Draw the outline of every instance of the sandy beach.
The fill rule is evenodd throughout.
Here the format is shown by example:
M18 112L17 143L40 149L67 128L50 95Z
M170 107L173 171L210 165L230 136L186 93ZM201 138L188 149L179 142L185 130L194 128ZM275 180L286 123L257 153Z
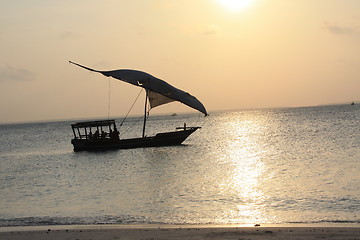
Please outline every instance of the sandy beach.
M260 227L169 227L102 227L83 227L77 228L55 227L53 226L46 229L44 227L38 228L28 228L32 230L21 228L12 228L7 231L2 230L0 233L0 240L42 240L49 239L54 240L71 239L86 240L115 239L195 239L233 239L240 240L285 239L289 240L294 239L330 239L337 240L349 239L353 240L360 239L360 227Z

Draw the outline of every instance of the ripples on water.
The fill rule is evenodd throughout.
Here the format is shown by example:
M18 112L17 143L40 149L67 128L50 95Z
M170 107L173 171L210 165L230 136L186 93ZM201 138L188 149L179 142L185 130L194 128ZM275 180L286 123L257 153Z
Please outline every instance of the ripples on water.
M181 115L174 117L152 117L149 122L148 135L163 129L170 130L187 122L189 126L199 124L204 127L190 136L183 146L121 150L96 153L73 152L70 142L72 133L69 122L7 125L0 125L0 226L19 225L125 223L167 223L171 224L194 223L204 224L255 223L360 222L360 181L358 176L360 153L360 107L351 105L284 109L275 109L213 113L210 117L204 118L197 115ZM126 132L127 138L135 133L140 136L140 128Z

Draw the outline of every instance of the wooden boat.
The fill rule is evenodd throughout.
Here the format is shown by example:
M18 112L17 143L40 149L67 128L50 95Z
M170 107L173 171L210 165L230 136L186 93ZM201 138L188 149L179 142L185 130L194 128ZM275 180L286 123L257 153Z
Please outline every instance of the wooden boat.
M124 149L146 147L156 147L176 145L181 145L193 132L202 127L187 127L186 124L175 131L158 133L149 137L145 136L146 122L150 109L173 101L178 101L207 115L206 109L200 101L188 93L174 87L164 81L144 72L133 70L98 71L70 61L73 64L91 71L100 73L108 77L112 77L119 80L144 88L146 92L143 127L142 137L125 139L120 139L115 120L106 120L79 122L71 125L73 131L74 137L71 142L74 147L74 151L94 151L112 149Z

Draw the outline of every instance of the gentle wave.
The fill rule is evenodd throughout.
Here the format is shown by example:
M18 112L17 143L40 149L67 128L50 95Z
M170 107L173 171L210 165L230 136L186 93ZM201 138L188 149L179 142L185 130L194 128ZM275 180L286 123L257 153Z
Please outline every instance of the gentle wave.
M52 217L48 216L46 217L32 217L18 218L4 219L0 219L0 227L26 226L33 226L56 225L84 225L117 224L148 224L152 222L145 217L131 216L110 216L88 217Z
M155 224L178 225L222 225L227 223L221 222L180 222L176 223L172 222L163 222L153 221L149 218L138 216L100 216L96 217L32 217L20 218L4 219L0 219L0 227L13 227L36 226L65 225L130 225L137 224L142 225ZM330 223L339 224L360 224L360 219L355 220L325 219L324 220L308 221L298 221L280 222L276 222L276 224L317 224L322 223L326 224ZM248 222L238 222L237 224L248 224ZM268 224L267 222L262 224Z

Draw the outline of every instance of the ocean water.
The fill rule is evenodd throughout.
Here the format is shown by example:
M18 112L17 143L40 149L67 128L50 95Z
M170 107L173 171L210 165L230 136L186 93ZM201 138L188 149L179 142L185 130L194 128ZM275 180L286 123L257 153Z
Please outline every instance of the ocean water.
M148 135L161 131L171 130L185 122L189 125L199 125L203 127L189 137L182 146L120 150L101 152L73 152L70 141L72 137L71 122L58 122L0 125L0 226L25 226L57 224L218 224L275 223L360 223L360 105L336 105L328 106L219 112L215 112L206 118L199 115L158 116L150 117L148 127ZM141 121L133 127L138 119L130 118L120 130L122 137L141 136Z

